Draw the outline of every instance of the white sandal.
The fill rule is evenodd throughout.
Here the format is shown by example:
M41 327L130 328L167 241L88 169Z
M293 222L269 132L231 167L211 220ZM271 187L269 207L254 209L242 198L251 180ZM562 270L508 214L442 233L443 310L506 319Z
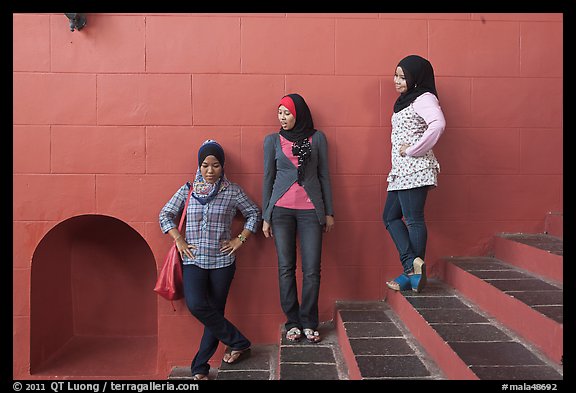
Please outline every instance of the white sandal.
M321 341L321 337L318 331L309 328L305 328L303 331L308 341L312 343L316 343Z
M300 340L301 336L302 333L300 329L296 327L294 327L287 331L286 335L286 339L289 341L294 342Z

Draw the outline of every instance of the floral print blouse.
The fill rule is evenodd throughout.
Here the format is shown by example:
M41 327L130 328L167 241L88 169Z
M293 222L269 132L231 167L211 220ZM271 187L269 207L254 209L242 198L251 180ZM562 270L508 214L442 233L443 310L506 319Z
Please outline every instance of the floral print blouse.
M424 133L428 128L428 123L414 110L414 103L400 111L392 115L392 130L391 134L392 148L392 167L387 179L389 184L387 190L391 191L415 188L425 186L437 186L437 176L440 171L440 165L431 149L421 156L400 155L400 148L402 144L414 145L423 137Z

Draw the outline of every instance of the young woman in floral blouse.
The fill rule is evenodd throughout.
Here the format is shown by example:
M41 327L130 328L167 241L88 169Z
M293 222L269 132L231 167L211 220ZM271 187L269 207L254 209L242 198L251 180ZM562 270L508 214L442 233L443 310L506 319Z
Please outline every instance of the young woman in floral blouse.
M403 269L403 273L392 281L386 283L388 287L394 290L402 290L411 289L417 292L421 291L426 283L426 270L424 261L427 239L427 231L424 215L425 202L429 188L437 186L437 176L440 171L440 166L432 150L445 128L445 119L439 104L435 84L433 68L429 61L417 55L410 55L400 61L395 71L394 80L396 90L400 95L394 105L394 112L392 116L392 166L388 178L388 192L383 214L383 220L390 235L396 246Z

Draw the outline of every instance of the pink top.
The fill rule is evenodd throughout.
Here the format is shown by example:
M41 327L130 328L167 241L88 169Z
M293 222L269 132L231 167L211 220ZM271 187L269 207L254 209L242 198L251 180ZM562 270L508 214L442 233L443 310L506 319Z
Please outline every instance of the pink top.
M293 209L314 209L314 206L307 194L304 188L296 182L278 199L275 205L276 206ZM298 162L298 157L292 154L292 143L282 136L280 134L281 149L286 156L297 168ZM309 138L310 142L311 138Z
M427 129L423 134L420 140L405 151L408 156L423 156L434 146L443 132L446 125L445 119L437 98L433 93L424 93L415 100L412 104L415 112L422 117L429 127Z

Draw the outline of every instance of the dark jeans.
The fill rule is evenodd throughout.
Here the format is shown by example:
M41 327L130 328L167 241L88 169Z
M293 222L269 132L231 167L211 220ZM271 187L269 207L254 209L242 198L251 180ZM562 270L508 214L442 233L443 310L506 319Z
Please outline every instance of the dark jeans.
M323 226L319 222L315 210L305 210L289 209L275 206L272 212L271 223L278 259L279 285L280 291L281 307L287 318L285 325L287 331L293 327L317 329L319 321L318 312L318 302L320 286L320 268L322 245ZM300 251L303 276L301 303L299 305L296 278L296 263L297 257L296 242L297 233L300 241Z
M413 268L413 262L416 257L424 258L426 249L427 237L427 230L424 218L424 211L425 203L429 187L427 186L418 188L394 191L388 191L386 202L383 214L383 220L388 231L399 253L400 259L405 273L410 273Z
M204 269L194 265L183 265L183 276L185 300L189 310L205 327L198 351L191 364L192 374L208 374L210 367L208 362L215 352L220 341L233 349L245 349L251 345L250 341L231 323L224 316L224 311L229 290L236 268L235 263L227 267L214 269Z

